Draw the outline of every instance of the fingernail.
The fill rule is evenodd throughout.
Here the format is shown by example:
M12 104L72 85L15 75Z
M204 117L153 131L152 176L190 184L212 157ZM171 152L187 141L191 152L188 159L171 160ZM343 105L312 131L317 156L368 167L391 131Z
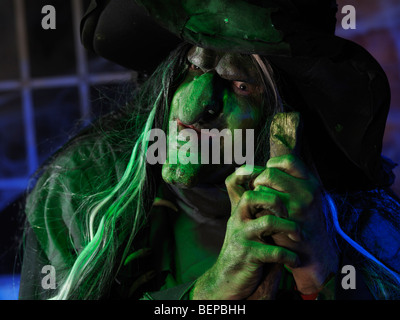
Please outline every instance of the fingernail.
M243 167L236 168L235 173L236 175L241 176L248 176L252 174L253 172L254 167L250 166L241 166Z
M301 236L298 234L293 234L289 233L288 236L288 238L295 242L300 242L301 240Z

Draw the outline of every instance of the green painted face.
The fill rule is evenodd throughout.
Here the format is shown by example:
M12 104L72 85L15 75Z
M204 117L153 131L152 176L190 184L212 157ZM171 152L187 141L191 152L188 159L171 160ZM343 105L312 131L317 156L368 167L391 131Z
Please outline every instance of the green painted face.
M162 175L165 182L185 187L190 187L200 183L222 183L237 165L233 154L227 154L227 152L234 152L236 148L240 147L243 156L246 151L246 129L254 129L254 141L263 122L264 106L264 88L260 74L251 57L234 53L222 53L197 47L193 47L188 54L189 69L186 77L174 94L171 105L169 117L170 124L176 124L176 130L169 130L168 135L169 142L167 153L167 160L163 166ZM196 160L185 164L177 157L172 158L172 151L182 151L182 147L186 150L185 154ZM187 131L192 128L194 135L189 137L189 142L171 143L179 139L177 135ZM206 130L216 129L219 134L223 133L224 139L219 139L217 134L200 134L201 130ZM218 156L214 158L215 150L211 148L213 139L220 140ZM209 153L209 165L202 157L207 149ZM241 129L242 136L240 141L234 133L236 129ZM232 141L232 148L225 148L228 141ZM215 164L215 158L220 158L219 164ZM232 159L232 163L226 160L228 155Z

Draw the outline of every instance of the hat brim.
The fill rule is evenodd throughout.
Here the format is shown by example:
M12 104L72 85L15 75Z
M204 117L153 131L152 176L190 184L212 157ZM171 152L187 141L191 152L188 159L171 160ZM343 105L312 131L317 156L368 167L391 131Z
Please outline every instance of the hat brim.
M182 40L171 32L161 26L147 13L145 9L137 4L132 0L109 1L105 0L92 0L92 1L81 21L81 40L84 47L89 50L106 59L132 70L147 73L152 73L156 68Z

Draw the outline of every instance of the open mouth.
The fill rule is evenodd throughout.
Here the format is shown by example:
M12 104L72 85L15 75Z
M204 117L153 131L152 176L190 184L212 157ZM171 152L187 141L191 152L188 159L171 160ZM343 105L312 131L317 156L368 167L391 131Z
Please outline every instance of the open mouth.
M179 119L177 119L177 122L178 126L185 128L189 128L195 130L196 132L201 133L200 129L196 128L195 126L186 124L184 123Z
M203 136L209 138L209 137L213 137L216 135L212 133L211 134L210 129L201 128L195 127L197 126L189 125L184 123L179 119L177 117L177 123L180 130L185 129L193 129L197 134L200 139Z

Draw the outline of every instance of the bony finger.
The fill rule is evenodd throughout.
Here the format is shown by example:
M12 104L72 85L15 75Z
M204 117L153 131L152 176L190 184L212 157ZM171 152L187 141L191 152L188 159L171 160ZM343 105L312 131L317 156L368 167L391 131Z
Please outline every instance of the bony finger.
M308 179L310 175L310 171L309 170L300 158L292 154L288 154L269 159L266 165L267 168L273 168L278 169L294 177L301 179Z
M301 242L302 238L301 231L299 226L296 222L286 219L275 216L270 215L261 218L260 228L264 228L260 231L261 238L269 237L275 234L287 234L288 238L295 242Z
M251 210L252 214L252 218L257 218L267 214L273 214L279 217L284 218L288 218L288 212L283 200L280 198L285 196L272 189L264 186L259 185L254 189L252 203L253 207Z
M251 253L253 256L254 262L262 264L273 263L277 263L284 264L292 268L297 268L300 264L300 260L297 254L285 248L277 246L258 243L254 242L251 246Z
M244 221L254 219L266 215L275 215L281 217L287 217L288 214L285 206L278 196L276 194L264 192L247 190L243 194L236 208L235 213L240 219Z
M257 238L263 241L265 238L281 233L287 234L290 239L296 242L300 242L302 239L300 228L296 222L286 219L281 218L273 215L267 215L247 222L245 227L245 231L249 239L255 239Z
M290 190L293 183L293 177L286 173L278 169L274 168L267 168L260 173L254 181L254 187L256 188L259 186L265 186L282 193L287 192Z
M274 261L274 262L284 264L292 268L296 268L300 266L300 260L299 256L295 253L285 248L277 246L273 246L269 245L268 248L269 246L270 255Z
M254 179L265 169L264 167L256 166L249 168L248 166L244 165L235 170L228 178L228 184L233 185L231 184L238 185L244 185Z
M301 232L297 232L295 233L287 233L288 238L295 242L300 242L302 241Z

